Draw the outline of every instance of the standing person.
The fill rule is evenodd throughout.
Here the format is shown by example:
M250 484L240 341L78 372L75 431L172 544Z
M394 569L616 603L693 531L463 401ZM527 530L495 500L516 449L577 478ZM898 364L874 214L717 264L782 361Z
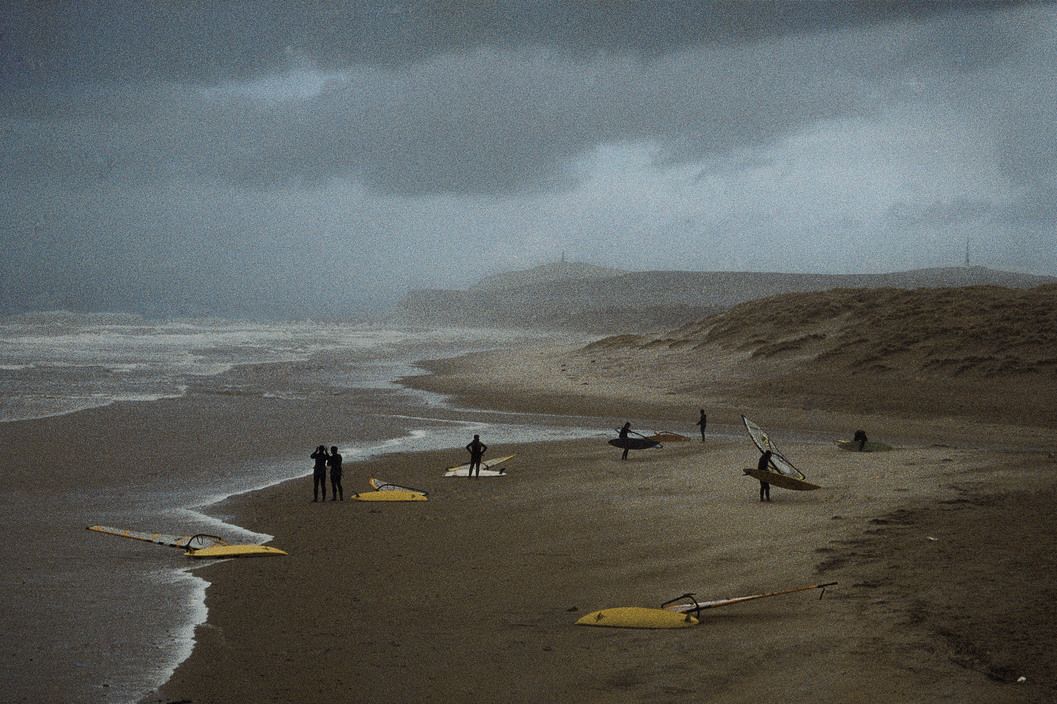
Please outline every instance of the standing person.
M319 501L319 494L322 490L322 497L325 502L326 498L326 470L328 457L325 446L321 445L309 456L314 460L313 477L313 502Z
M757 469L761 471L768 471L772 453L769 449L762 454L758 464ZM769 501L769 491L770 487L769 483L763 480L760 480L760 501Z
M701 442L705 442L705 434L707 423L707 416L705 413L704 409L700 409L700 415L699 419L696 423L700 428Z
M332 491L332 501L337 500L343 501L342 472L342 455L338 453L338 446L332 446L330 455L327 460L327 464L330 468L330 475Z
M480 467L483 454L488 449L486 445L480 441L479 435L475 434L472 441L464 448L469 452L471 457L468 472L468 477L474 476L474 471L476 468L476 475L479 479Z
M621 443L623 447L622 460L626 460L628 456L630 445L629 434L631 425L630 422L626 422L619 431L619 437L622 442Z

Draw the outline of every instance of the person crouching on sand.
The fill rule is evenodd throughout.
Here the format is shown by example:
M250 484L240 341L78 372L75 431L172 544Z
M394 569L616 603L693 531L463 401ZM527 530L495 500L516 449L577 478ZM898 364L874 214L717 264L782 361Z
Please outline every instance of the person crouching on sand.
M330 468L330 475L332 490L332 501L337 500L343 500L342 473L342 457L338 452L338 446L332 446L330 455L327 460L327 464Z
M326 498L326 480L327 454L325 446L321 445L309 457L314 460L313 477L313 502L318 502L320 490L321 491L324 502Z
M480 467L483 454L489 448L480 441L479 435L475 434L472 441L465 448L471 455L467 477L473 476L476 468L476 475L479 479Z
M865 431L860 429L861 430L856 430L852 441L858 444L858 451L864 451L865 445L868 441Z
M769 449L762 454L757 467L758 471L770 471L769 466L772 454L772 453ZM769 490L770 486L768 482L760 480L760 501L769 501Z

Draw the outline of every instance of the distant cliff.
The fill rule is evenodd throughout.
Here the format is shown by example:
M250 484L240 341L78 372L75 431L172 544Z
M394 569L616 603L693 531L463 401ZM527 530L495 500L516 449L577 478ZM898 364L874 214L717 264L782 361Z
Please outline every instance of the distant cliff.
M926 269L883 274L844 275L790 274L751 272L690 272L668 271L627 272L575 263L560 263L489 277L467 290L419 290L411 292L392 309L390 317L396 323L419 325L513 327L577 329L595 332L648 332L665 330L718 313L742 302L785 293L819 291L838 288L893 288L906 289L992 285L1019 289L1057 282L1057 278L1007 272L978 267Z

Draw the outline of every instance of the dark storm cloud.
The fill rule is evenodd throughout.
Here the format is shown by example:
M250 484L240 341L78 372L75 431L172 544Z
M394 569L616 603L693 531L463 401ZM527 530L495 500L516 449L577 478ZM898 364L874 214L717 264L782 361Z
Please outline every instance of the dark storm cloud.
M246 310L267 301L272 310L341 310L341 299L310 273L321 264L353 273L345 297L398 296L401 288L469 283L480 273L478 259L529 266L561 249L591 253L599 264L627 265L616 252L647 247L638 267L743 267L839 271L864 241L891 240L869 267L911 266L945 261L951 240L990 236L994 263L1057 268L1051 244L1057 174L1057 67L1054 4L901 2L220 3L25 3L0 8L0 266L0 304L31 306L153 306L152 310Z
M652 139L660 145L663 159L682 159L769 142L812 121L868 111L858 82L845 78L803 82L787 50L779 48L766 61L754 56L688 55L673 63L642 63L628 59L572 64L535 49L511 54L482 49L466 55L439 57L408 72L371 69L331 83L317 97L276 103L237 93L210 96L191 86L152 84L95 91L88 100L80 94L14 101L7 106L17 123L7 131L15 147L8 151L5 167L31 181L36 171L71 179L203 177L261 187L350 176L378 190L397 193L494 193L556 189L569 184L568 161L601 143Z
M817 67L829 60L847 68L862 63L860 41L839 40L805 49L792 41L776 41L762 52L751 46L679 52L655 61L603 56L577 60L544 47L502 52L486 48L435 57L410 69L356 67L333 79L314 97L276 102L253 96L252 84L230 82L209 88L156 82L41 93L26 91L12 93L5 109L19 130L7 166L17 172L38 169L73 179L115 176L129 178L206 177L258 187L350 177L380 191L396 193L502 193L561 189L573 182L568 170L572 160L605 142L648 141L656 144L660 161L669 163L771 142L819 120L866 114L875 108L860 69L822 75ZM877 44L871 64L893 52Z
M538 2L488 3L476 1L409 2L112 2L33 2L4 7L0 82L11 87L50 82L65 84L135 81L213 82L233 78L249 79L279 69L292 53L325 68L343 68L353 65L400 66L425 60L437 55L476 48L515 49L531 46L550 46L580 56L600 53L654 57L697 45L728 45L790 34L813 33L901 20L920 20L954 11L988 11L1009 5L990 2L907 2L900 0L866 0L829 3L774 0L767 2Z
M387 193L505 193L568 188L570 162L601 143L648 140L656 144L659 163L675 163L771 143L821 120L866 115L878 108L876 92L889 73L940 59L966 71L1009 56L1021 27L990 19L1008 6L989 3L890 2L542 3L209 3L32 3L9 10L3 25L2 68L7 126L6 168L28 179L60 177L65 179L208 177L259 188L348 177ZM300 67L345 73L311 100L265 103L238 94L204 99L201 92ZM956 18L905 48L835 30L947 17L957 9ZM805 44L797 38L814 33L820 38Z

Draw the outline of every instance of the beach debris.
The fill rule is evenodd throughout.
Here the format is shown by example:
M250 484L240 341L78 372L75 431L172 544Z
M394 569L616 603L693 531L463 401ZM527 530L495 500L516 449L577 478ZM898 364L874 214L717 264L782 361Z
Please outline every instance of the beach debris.
M934 542L938 541L938 538L936 538L932 536L927 536L927 540Z
M1021 676L1015 681L1018 683L1023 683L1027 681L1027 679L1025 676Z

